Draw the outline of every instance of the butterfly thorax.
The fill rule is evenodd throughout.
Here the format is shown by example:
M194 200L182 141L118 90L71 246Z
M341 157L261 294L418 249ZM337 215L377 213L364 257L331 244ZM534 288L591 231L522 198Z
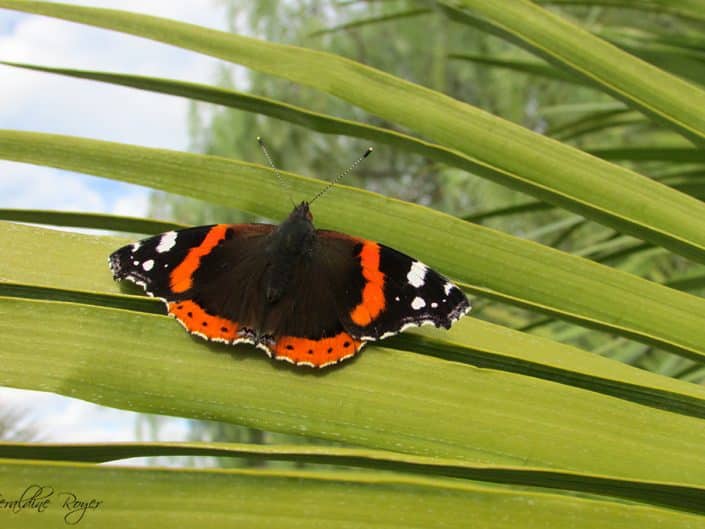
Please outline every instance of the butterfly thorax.
M298 206L296 206L288 218L280 224L271 235L266 248L268 259L267 267L264 277L264 288L267 301L271 304L276 303L284 294L291 280L295 268L310 260L316 237L316 231L313 225L308 202L303 202Z

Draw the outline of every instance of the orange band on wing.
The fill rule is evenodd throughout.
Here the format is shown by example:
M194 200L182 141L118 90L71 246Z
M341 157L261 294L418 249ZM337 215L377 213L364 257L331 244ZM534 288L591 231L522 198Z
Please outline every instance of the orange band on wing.
M238 327L237 323L230 320L209 314L195 302L188 300L173 302L168 303L168 312L179 320L189 332L198 333L208 339L212 340L230 342L236 339Z
M170 273L170 290L175 293L180 293L184 292L192 287L193 281L192 277L199 265L202 257L211 252L225 237L228 225L224 224L220 224L212 227L203 241L199 246L190 249L184 260Z
M328 338L322 338L318 340L288 336L280 337L273 348L274 358L287 360L295 364L302 364L317 367L325 367L352 356L359 351L363 342L353 339L348 333L341 332L335 336Z
M351 320L357 325L362 326L369 325L382 311L385 307L384 288L385 276L380 270L380 248L378 244L370 241L363 243L363 247L360 253L360 260L363 276L366 282L362 294L362 300L350 313Z

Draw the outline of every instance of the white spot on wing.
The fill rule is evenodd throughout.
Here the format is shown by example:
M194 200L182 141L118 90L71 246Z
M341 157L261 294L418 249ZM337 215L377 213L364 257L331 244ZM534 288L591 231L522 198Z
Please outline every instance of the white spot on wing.
M173 231L170 231L163 234L157 247L156 248L157 253L164 253L169 251L175 246L177 237L177 232Z
M410 270L407 274L407 279L409 284L416 288L422 287L425 283L425 276L428 269L424 264L418 261L414 261L411 266Z
M444 291L446 295L449 295L450 293L455 287L451 282L446 282L444 286Z
M131 252L134 253L141 247L141 243L140 242L136 242L131 245Z
M146 271L150 271L153 268L154 264L154 260L151 259L146 261L142 264L142 268Z
M431 307L435 309L436 308L438 307L438 303L434 302L432 302L431 305Z
M416 310L420 310L422 308L426 306L426 304L423 298L417 296L412 300L411 305L412 309Z

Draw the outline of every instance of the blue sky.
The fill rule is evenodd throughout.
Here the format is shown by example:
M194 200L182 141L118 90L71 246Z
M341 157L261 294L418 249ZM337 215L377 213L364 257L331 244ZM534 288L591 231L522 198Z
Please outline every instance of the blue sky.
M179 98L155 95L140 91L26 71L0 65L0 128L57 133L185 151L188 145L187 124L188 101ZM66 67L133 73L208 83L216 78L216 60L146 40L39 16L26 15L0 9L0 60ZM90 176L23 164L0 161L0 208L37 208L91 211L141 216L147 212L147 189ZM50 394L0 388L0 405L25 410L51 441L83 441L130 440L134 438L134 414L100 407L80 401ZM152 0L145 2L134 0L62 0L67 3L122 9L182 20L218 29L227 29L223 4L213 0ZM173 421L166 428L166 438L177 440L185 435L183 422Z

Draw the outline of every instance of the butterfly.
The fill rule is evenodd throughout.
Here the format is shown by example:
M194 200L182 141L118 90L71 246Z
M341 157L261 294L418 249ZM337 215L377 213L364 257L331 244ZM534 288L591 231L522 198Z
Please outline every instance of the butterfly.
M110 255L109 263L114 279L131 281L144 288L147 294L164 301L169 315L177 319L188 332L204 339L228 344L249 343L263 350L272 358L303 366L323 368L352 357L368 342L384 339L410 327L428 324L448 328L471 309L466 296L456 285L421 262L391 248L370 240L334 231L315 228L309 202L304 201L294 207L290 215L278 225L260 223L211 225L166 232L122 247Z

